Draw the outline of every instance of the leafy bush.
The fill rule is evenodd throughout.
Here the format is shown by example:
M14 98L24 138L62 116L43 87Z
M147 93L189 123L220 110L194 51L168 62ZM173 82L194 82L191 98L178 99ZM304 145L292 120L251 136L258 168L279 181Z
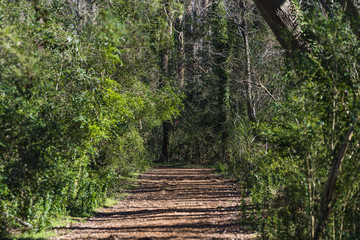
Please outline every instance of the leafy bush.
M260 123L258 129L261 133L262 137L270 143L270 150L253 164L253 171L256 177L253 181L252 196L253 201L263 207L262 216L263 226L261 230L265 238L276 239L306 239L315 238L322 235L326 238L339 238L352 239L359 235L360 228L354 225L354 220L359 218L358 204L359 200L358 188L359 184L358 174L360 165L357 160L359 156L358 134L359 130L359 82L358 67L360 58L359 43L347 24L349 24L341 13L337 12L332 18L326 19L321 15L310 13L304 15L304 31L310 39L310 53L299 53L294 56L292 68L285 77L289 87L283 102L278 102L273 108L276 114L271 121ZM326 190L327 182L331 177L331 170L339 158L343 158L330 200L325 198L330 192ZM352 140L346 138L351 130L353 134Z
M36 230L46 227L50 219L65 214L82 215L91 213L95 207L100 205L108 193L112 183L121 176L147 168L151 157L147 152L144 138L150 129L177 115L181 106L181 99L171 86L159 90L155 87L159 74L157 56L150 47L151 36L158 33L150 32L148 24L133 19L134 26L128 23L130 14L138 16L138 11L147 11L151 14L156 14L156 8L148 11L147 3L142 3L136 8L129 8L127 12L119 12L124 1L116 1L118 9L105 3L98 6L85 5L83 13L74 5L65 1L40 1L6 1L0 5L0 157L0 224L2 232L18 225L17 219L30 222ZM90 18L88 9L95 9L94 15L102 19ZM138 31L138 38L133 38L134 31ZM81 18L76 14L84 14ZM147 63L140 66L139 62Z

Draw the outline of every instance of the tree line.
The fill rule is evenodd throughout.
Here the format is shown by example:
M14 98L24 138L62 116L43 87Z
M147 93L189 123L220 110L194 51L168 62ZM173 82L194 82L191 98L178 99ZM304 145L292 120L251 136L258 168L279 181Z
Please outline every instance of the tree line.
M47 0L17 1L5 0L0 5L0 157L0 232L5 235L12 229L22 227L40 230L48 227L51 219L64 215L86 215L103 203L106 196L116 194L125 178L156 163L194 163L214 166L223 173L238 179L251 200L253 208L240 207L244 221L254 221L258 232L266 239L356 239L360 234L358 223L360 219L359 107L359 4L353 0L320 1L260 0L113 0L109 1L79 0Z

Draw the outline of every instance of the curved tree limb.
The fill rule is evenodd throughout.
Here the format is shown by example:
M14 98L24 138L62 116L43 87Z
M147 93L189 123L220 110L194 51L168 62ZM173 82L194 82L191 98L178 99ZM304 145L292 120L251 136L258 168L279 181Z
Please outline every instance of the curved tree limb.
M297 20L298 14L295 5L289 0L254 0L257 7L261 14L264 18L275 35L277 39L281 45L284 49L291 52L297 49L304 49L304 43L300 40L301 34L301 30Z
M24 221L21 219L17 217L13 217L8 214L10 213L5 212L1 212L2 215L7 218L13 218L16 222L25 227L31 228L33 227L32 224L29 223Z
M318 224L315 233L314 239L319 239L323 231L325 224L330 212L331 208L331 204L333 201L332 197L335 189L336 183L340 168L342 162L344 158L349 145L353 135L354 129L356 125L356 121L354 121L351 126L346 133L343 141L338 144L333 153L334 159L325 185L321 196L320 211Z

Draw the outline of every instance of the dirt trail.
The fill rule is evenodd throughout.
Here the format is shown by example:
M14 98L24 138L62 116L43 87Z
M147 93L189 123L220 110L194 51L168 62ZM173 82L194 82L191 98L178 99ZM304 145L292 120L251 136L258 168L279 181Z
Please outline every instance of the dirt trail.
M62 234L57 239L248 239L256 236L242 229L237 215L240 198L240 192L235 183L230 180L224 180L213 174L211 169L176 168L158 168L142 175L137 188L128 192L131 195L114 207L104 209L86 222L73 225L61 230Z

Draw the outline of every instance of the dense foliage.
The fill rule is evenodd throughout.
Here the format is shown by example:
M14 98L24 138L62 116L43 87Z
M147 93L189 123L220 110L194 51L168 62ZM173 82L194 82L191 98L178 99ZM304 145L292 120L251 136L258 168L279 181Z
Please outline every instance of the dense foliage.
M21 225L23 221L30 222L35 230L45 228L50 220L64 214L81 215L90 213L108 195L117 191L122 179L159 161L186 162L214 165L225 174L237 178L252 202L252 209L245 204L240 208L245 221L251 221L264 239L356 239L360 234L360 191L359 136L360 126L359 35L355 26L357 19L350 18L340 6L330 4L327 8L315 1L298 1L296 5L304 48L290 53L282 50L252 1L248 0L183 0L115 0L103 1L81 0L54 0L12 1L1 1L0 13L0 232L4 233Z
M100 5L82 2L83 6L77 6L74 2L55 1L5 1L0 4L0 179L0 224L2 232L17 223L16 218L32 223L35 229L40 229L46 226L50 218L69 212L73 214L85 214L90 212L101 203L108 192L117 190L113 185L120 176L125 176L134 171L145 168L153 158L146 149L146 138L151 128L159 126L163 120L170 119L178 114L181 104L179 96L169 85L161 90L157 88L159 71L156 50L163 40L161 30L157 24L162 21L162 16L158 14L159 7L154 0L151 4L142 1L134 7L129 1L114 1ZM146 16L139 15L139 11L146 12Z
M359 106L357 98L359 94L358 57L359 43L342 11L333 9L331 18L325 17L317 7L312 5L313 11L304 11L302 17L302 28L308 43L308 51L299 51L288 58L284 74L279 78L286 87L282 99L274 102L271 106L271 114L265 117L259 116L253 137L259 139L251 144L252 149L248 149L242 156L243 161L239 163L239 173L245 178L251 191L250 196L258 211L259 230L264 238L277 239L308 239L322 237L327 239L334 238L354 239L360 234L356 223L359 216L358 210L359 194L358 158Z
M310 40L310 52L298 52L293 59L293 67L289 69L283 79L290 88L286 92L283 101L277 103L273 108L276 114L268 122L260 123L261 136L269 141L270 149L255 163L254 174L259 182L254 187L254 199L260 203L268 205L263 213L266 237L273 238L295 238L308 239L320 236L325 227L324 238L329 239L356 239L360 233L359 227L356 223L359 219L359 156L359 113L360 107L358 98L360 84L358 71L359 61L359 41L349 27L344 15L338 10L334 10L332 18L327 19L322 15L314 12L304 13L303 28ZM329 180L334 179L332 170L337 168L338 176L333 189L329 189Z

